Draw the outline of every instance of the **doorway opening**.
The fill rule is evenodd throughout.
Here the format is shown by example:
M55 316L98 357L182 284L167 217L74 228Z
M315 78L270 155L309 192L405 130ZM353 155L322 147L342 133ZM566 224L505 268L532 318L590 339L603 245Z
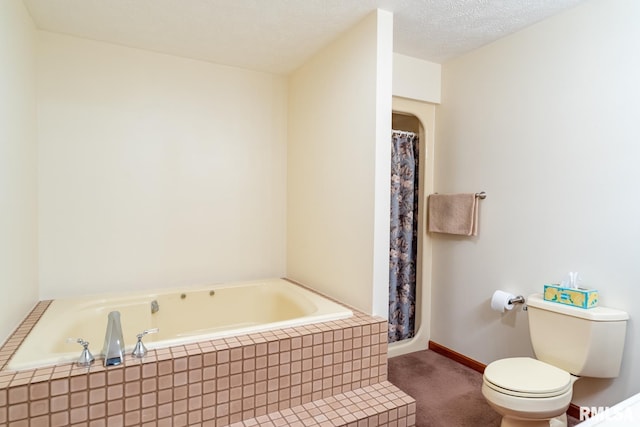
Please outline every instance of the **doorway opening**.
M416 279L415 304L414 312L415 318L414 337L389 343L388 356L392 357L420 350L427 348L430 336L432 245L432 240L426 233L426 196L434 191L434 164L435 104L411 99L393 96L392 128L407 132L413 132L419 134L418 171L418 198Z
M419 204L420 122L414 115L392 114L391 156L390 219L389 278L389 302L388 341L391 343L413 338L415 334L415 324L417 285Z

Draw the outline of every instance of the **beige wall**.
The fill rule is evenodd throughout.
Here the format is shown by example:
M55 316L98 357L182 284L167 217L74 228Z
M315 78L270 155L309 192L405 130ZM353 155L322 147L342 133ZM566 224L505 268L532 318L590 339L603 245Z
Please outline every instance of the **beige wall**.
M640 58L636 41L640 40L640 3L633 0L594 0L443 65L442 105L437 108L435 190L442 193L486 190L488 198L481 202L479 236L473 239L434 237L432 339L459 352L486 363L502 357L532 354L528 336L526 313L518 310L503 316L489 310L489 299L496 288L526 295L541 291L544 283L559 282L568 271L580 271L585 285L600 289L601 305L624 309L631 314L621 375L615 381L582 379L575 384L574 404L606 406L640 391L640 344L637 321L640 317L640 272L638 261L640 250L640 200L637 196L640 179L640 128L638 122L640 91Z
M395 53L393 55L393 95L395 96L417 100L432 103L440 103L441 99L441 64L439 64Z
M286 78L277 76L40 31L40 50L38 74L39 106L39 198L40 281L42 298L99 292L241 280L261 277L282 276L285 272Z
M386 316L388 311L386 305L388 280L389 138L391 127L391 66L392 14L378 10L330 45L318 53L290 77L287 207L287 275L363 310ZM380 187L382 181L386 190Z
M3 342L38 300L37 267L37 147L36 124L36 31L29 15L20 0L0 1L0 242L0 343Z

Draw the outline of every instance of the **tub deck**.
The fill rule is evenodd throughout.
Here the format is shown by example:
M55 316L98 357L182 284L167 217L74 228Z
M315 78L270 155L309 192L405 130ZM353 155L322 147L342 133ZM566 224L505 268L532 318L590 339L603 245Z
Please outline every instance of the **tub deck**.
M7 362L33 325L46 309L48 302L40 302L0 350L0 425L63 426L165 426L188 425L217 426L285 425L298 426L415 426L415 401L387 381L387 321L355 310L350 318L228 337L151 350L144 359L126 358L122 365L106 368L98 363L86 369L68 363L20 371L6 370Z

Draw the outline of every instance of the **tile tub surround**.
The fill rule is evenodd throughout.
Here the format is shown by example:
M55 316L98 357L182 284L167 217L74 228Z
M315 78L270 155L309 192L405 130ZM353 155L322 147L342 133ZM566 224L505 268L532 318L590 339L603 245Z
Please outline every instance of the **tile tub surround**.
M142 360L128 357L121 366L104 368L99 358L89 369L67 364L22 371L0 370L0 425L15 426L128 426L147 425L151 426L194 425L220 426L245 422L249 425L286 425L286 410L298 411L297 420L288 425L350 425L349 418L322 419L323 414L304 416L315 412L314 408L337 396L353 393L370 397L371 406L362 405L367 425L411 425L416 413L413 400L387 382L387 362L386 321L354 310L354 316L346 319L153 350ZM40 302L0 350L0 366L4 367L21 341L45 310L49 302ZM394 402L378 403L370 394L381 393L376 387L382 387L386 394L398 393Z

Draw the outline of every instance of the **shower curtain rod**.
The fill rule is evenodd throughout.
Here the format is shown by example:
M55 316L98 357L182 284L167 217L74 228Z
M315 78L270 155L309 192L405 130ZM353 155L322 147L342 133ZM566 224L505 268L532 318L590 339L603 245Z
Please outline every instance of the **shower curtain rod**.
M407 131L392 129L392 133L397 133L401 135L417 135L417 133L415 132Z

